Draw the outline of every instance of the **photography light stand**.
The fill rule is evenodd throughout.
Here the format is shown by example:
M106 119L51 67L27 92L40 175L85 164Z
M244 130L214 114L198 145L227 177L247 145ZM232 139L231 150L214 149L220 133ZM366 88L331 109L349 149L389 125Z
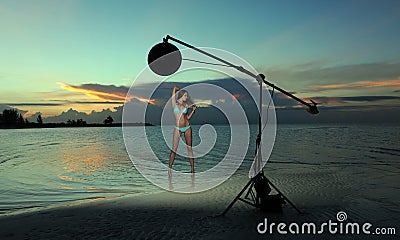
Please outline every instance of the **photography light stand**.
M261 170L256 176L252 177L244 187L228 206L221 215L224 216L230 209L238 200L257 208L261 206L260 198L265 196L269 194L270 190L270 186L275 189L280 197L281 197L294 208L297 212L301 214L301 211L280 191L269 179L265 177L263 170ZM262 123L261 124L262 114L261 108L259 112L258 125L258 134L256 140L256 155L257 159L254 164L261 164L262 160L261 147ZM262 85L265 81L265 77L262 73L256 76L256 79L259 85L259 103L262 108ZM257 183L261 186L259 188L255 188L255 195L253 189ZM246 190L246 189L249 189L243 199L242 195ZM261 169L257 166L254 166L255 169Z
M311 103L307 103L299 98L267 81L262 73L257 75L240 66L235 65L216 56L195 47L170 36L168 34L163 40L163 42L153 47L148 56L148 61L151 69L158 74L163 76L170 75L179 69L182 58L178 48L167 42L170 40L192 49L218 61L243 73L257 80L259 87L259 104L260 108L258 122L258 134L256 140L256 153L257 159L254 166L259 166L259 170L262 162L261 148L262 122L261 124L262 110L262 90L263 83L298 101L307 107L307 111L312 114L318 114L317 104L310 99ZM301 213L301 211L269 180L265 177L262 168L255 176L251 178L245 186L228 206L221 215L225 215L229 210L238 200L255 207L261 207L260 197L270 194L270 186L276 190L279 196L293 207L297 212ZM156 60L163 56L167 56L168 59L155 65L150 65ZM248 189L248 191L243 199L242 194ZM257 191L254 195L253 187Z

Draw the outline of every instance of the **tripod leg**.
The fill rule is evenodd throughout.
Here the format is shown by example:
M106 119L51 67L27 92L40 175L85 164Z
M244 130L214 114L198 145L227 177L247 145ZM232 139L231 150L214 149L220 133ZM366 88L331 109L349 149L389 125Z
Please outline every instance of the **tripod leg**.
M269 184L285 199L283 200L286 200L299 214L303 214L302 213L288 198L281 192L280 191L276 186L272 184L272 182L268 179Z
M254 184L254 182L250 185L249 189L244 198L248 198L249 194L250 195L252 188Z
M248 183L246 185L241 191L230 204L221 215L224 216L235 203L241 196L243 193L253 181L253 179L250 179Z

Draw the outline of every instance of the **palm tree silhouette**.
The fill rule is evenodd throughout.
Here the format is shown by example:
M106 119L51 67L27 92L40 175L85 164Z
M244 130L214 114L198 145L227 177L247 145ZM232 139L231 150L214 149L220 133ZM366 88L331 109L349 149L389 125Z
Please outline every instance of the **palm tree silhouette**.
M0 115L0 125L8 128L9 127L13 128L14 127L22 127L25 125L25 121L21 114L15 109L5 109Z
M37 118L37 121L39 125L42 125L43 124L43 120L41 116L41 114L39 114Z

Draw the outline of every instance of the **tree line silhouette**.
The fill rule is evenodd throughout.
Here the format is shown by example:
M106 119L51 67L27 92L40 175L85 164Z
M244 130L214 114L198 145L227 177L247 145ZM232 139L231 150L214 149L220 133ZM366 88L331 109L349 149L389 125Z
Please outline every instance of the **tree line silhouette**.
M87 125L86 121L85 121L82 119L72 120L68 119L66 123L68 124L66 125L77 126L83 126Z
M5 109L0 115L0 128L36 128L47 127L51 128L58 127L85 127L108 126L120 126L123 124L113 124L114 120L110 115L105 120L104 118L103 124L88 124L85 120L81 119L72 119L74 120L69 119L65 122L57 123L43 123L43 119L41 114L37 115L36 122L31 122L27 119L23 117L21 113L20 113L15 109Z
M31 124L30 123L27 119L24 119L22 115L15 109L6 109L1 113L0 114L0 127L5 128L19 128L24 127Z

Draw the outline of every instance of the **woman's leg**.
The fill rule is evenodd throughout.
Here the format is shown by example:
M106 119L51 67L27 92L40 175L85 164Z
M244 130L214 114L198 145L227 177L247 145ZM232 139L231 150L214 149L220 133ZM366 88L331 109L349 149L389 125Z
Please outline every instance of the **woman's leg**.
M189 159L191 166L191 172L194 173L194 160L192 146L192 128L190 127L184 134L188 150Z
M176 155L176 153L178 146L180 135L180 133L178 129L174 128L173 135L173 142L171 151L170 156L169 164L169 168L172 168L173 163Z

